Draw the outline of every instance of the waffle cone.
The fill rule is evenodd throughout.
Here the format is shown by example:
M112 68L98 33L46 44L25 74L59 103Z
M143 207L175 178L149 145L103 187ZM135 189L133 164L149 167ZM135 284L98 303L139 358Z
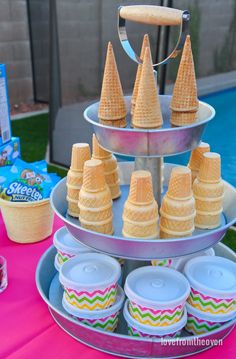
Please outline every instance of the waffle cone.
M107 173L111 172L115 170L117 170L117 160L113 154L111 157L111 158L103 160L104 169L105 173Z
M195 225L197 228L204 229L213 229L219 227L221 222L221 212L219 213L214 212L210 213L206 212L201 212L197 211L195 219Z
M72 170L70 169L67 174L67 185L74 186L82 186L83 178L83 172L77 171Z
M96 192L88 192L82 187L79 194L79 206L82 206L88 208L88 209L93 208L102 208L111 203L111 193L107 184L106 184L104 189L102 191Z
M108 45L103 78L102 88L101 95L98 112L98 116L100 120L107 121L120 120L126 118L127 112L124 98L121 84L117 68L115 57L113 51L112 45L109 41Z
M136 101L138 93L139 85L141 76L142 68L142 64L138 64L138 65L135 82L134 85L133 92L131 100L131 115L133 115ZM150 46L148 34L145 34L143 40L140 56L140 58L143 62L146 46L150 48Z
M165 195L162 200L160 212L170 216L181 217L185 217L191 215L195 213L195 201L193 197L183 201L177 200L170 198L166 195Z
M145 205L150 204L152 203L154 199L152 181L151 173L148 171L139 170L141 171L135 171L132 173L131 180L130 189L128 199L131 203L139 205Z
M197 121L197 112L183 112L171 111L171 124L178 127L180 126L184 126L189 125Z
M209 212L213 212L217 211L222 210L223 202L223 196L212 199L213 198L200 198L202 197L195 198L196 204L196 210L199 211Z
M189 168L184 166L179 166L172 169L167 194L168 197L175 199L183 200L188 199L192 197L192 189L191 172Z
M126 221L124 221L123 229L122 232L124 237L129 238L134 238L151 239L158 238L158 227L157 222L151 223L141 223Z
M106 184L105 179L104 169L102 161L91 159L93 160L86 161L84 165L84 169L83 180L82 188L87 191L92 192L98 192L104 189Z
M117 120L106 120L100 119L100 123L107 126L113 127L117 127L122 128L126 127L127 123L126 124L126 119L125 117Z
M153 220L157 222L158 218L158 206L156 201L154 199L151 204L143 206L138 206L131 203L127 200L125 203L124 207L123 216L124 222L126 219L133 222L140 222L153 221Z
M193 232L192 231L188 232L177 233L173 233L167 232L169 231L164 228L161 228L160 231L160 238L163 239L179 238L191 236Z
M91 156L91 154L89 144L85 143L75 143L77 144L73 144L72 148L71 163L70 169L81 172L83 169L85 161L90 160Z
M132 120L132 123L135 128L158 128L162 126L163 122L161 110L159 101L158 92L157 86L153 71L150 49L146 47L142 66L142 70L141 75L135 107Z
M183 112L197 111L199 103L198 104L197 91L196 78L195 74L194 63L192 53L190 36L188 35L186 38L180 63L175 84L174 86L173 95L170 108L174 111Z
M111 193L111 197L112 199L116 199L120 197L121 193L120 186L120 182L119 179L116 183L112 184L109 185L109 188Z
M180 232L192 232L192 230L194 227L194 217L189 219L183 220L179 220L179 217L175 217L175 219L171 219L164 217L166 216L161 215L160 220L160 224L161 228L165 228L165 230L169 230L174 232L177 234Z
M81 224L82 227L89 230L100 233L107 234L113 234L114 231L112 223L112 217L110 217L110 218L102 222L95 222L91 221L80 220Z
M197 177L199 172L200 171L195 170L191 170L192 178L192 185L193 183Z
M222 180L217 183L207 183L199 181L198 177L194 182L193 185L193 189L194 197L207 198L215 198L223 196L224 192L224 184Z
M111 158L112 154L106 150L102 148L97 139L95 134L93 134L92 143L93 141L93 150L92 157L93 159L97 159L102 160Z
M192 170L199 171L201 162L202 162L203 156L203 154L210 151L210 147L208 143L202 142L201 142L199 146L193 150L191 152L190 159L188 165L188 167Z
M118 168L110 172L105 172L105 176L106 182L109 186L118 182L119 180Z
M112 202L111 202L106 205L106 206L98 208L88 208L80 205L80 220L83 221L97 222L104 221L112 217Z
M199 180L203 182L210 183L216 183L220 181L221 179L221 158L219 154L211 152L209 152L203 154L203 158L200 167L198 177Z

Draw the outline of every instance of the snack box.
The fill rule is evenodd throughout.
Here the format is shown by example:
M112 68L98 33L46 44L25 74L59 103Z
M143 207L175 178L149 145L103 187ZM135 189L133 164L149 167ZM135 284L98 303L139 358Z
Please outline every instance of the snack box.
M10 166L14 163L16 159L21 157L20 144L20 139L17 137L12 137L10 141L0 146L0 167L6 166Z
M8 97L7 80L6 72L6 68L4 64L0 64L0 146L10 141L11 137L11 131L10 114Z

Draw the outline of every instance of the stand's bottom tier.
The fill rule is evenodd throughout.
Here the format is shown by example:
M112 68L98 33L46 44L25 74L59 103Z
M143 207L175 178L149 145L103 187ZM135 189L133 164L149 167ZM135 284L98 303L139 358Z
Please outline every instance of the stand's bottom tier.
M208 333L197 336L190 336L183 331L182 337L177 339L172 339L167 343L160 339L144 338L140 338L128 336L126 324L121 313L120 318L119 325L115 333L104 332L85 325L77 321L67 314L63 308L61 303L62 301L63 289L59 283L58 274L54 266L54 259L56 252L56 248L50 247L42 257L37 267L36 278L37 285L39 292L43 299L48 305L52 316L59 326L70 335L79 341L93 348L115 355L133 358L155 358L182 357L186 356L209 349L212 345L212 341L221 339L227 336L232 330L235 324L234 320L226 323L218 329ZM216 254L230 259L236 262L236 256L232 251L222 244L219 244L214 247ZM204 339L203 341L198 339Z

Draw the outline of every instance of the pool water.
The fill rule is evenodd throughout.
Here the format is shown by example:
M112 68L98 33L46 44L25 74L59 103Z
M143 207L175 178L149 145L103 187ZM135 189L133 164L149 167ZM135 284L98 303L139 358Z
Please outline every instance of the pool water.
M227 181L236 187L236 88L227 90L210 95L199 98L214 107L216 111L216 116L207 126L203 135L202 140L210 144L211 150L213 152L217 152L221 154L222 172L222 177ZM189 158L189 153L185 154L166 158L166 162L171 162L186 165Z

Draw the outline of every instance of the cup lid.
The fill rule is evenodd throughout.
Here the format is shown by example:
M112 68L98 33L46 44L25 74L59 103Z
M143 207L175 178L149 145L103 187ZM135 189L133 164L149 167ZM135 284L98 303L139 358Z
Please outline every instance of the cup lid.
M177 261L175 269L176 269L182 273L185 265L190 259L201 256L214 256L215 254L215 252L213 248L209 248L204 250L185 256L181 256L183 257L176 258Z
M123 311L124 317L127 323L132 327L143 333L151 335L161 336L174 333L179 331L186 325L187 319L187 312L185 307L184 311L182 316L180 320L168 326L151 326L144 324L141 323L132 317L128 309L129 300L126 300Z
M192 306L187 302L186 303L186 308L188 313L200 319L205 320L211 322L225 322L231 320L236 317L236 311L233 311L229 313L223 314L214 314L202 312L202 311Z
M64 226L55 232L53 240L54 245L57 249L65 252L66 253L77 254L79 253L92 252L89 247L86 246L77 241L69 232L65 226Z
M182 274L173 269L162 267L145 266L137 269L133 271L127 276L124 289L126 294L129 299L137 304L153 308L159 307L166 308L173 307L184 303L190 292L190 287L188 282Z
M124 292L120 286L118 286L117 289L117 294L115 303L111 306L107 308L98 310L92 310L80 309L75 307L68 303L68 302L65 298L65 294L63 295L62 304L64 309L70 314L80 318L87 319L95 319L104 318L110 316L114 314L120 310L123 304L125 297Z
M232 298L236 297L236 264L230 260L222 257L214 256L197 257L192 259L187 262L184 268L184 273L189 281L191 286L196 290L205 294L211 296L218 298Z
M93 290L108 286L115 283L119 280L121 273L121 269L120 265L117 260L113 258L103 254L97 253L83 253L78 257L74 257L65 262L62 266L60 270L59 280L63 286L71 288L80 290L83 288L87 290L89 289Z

